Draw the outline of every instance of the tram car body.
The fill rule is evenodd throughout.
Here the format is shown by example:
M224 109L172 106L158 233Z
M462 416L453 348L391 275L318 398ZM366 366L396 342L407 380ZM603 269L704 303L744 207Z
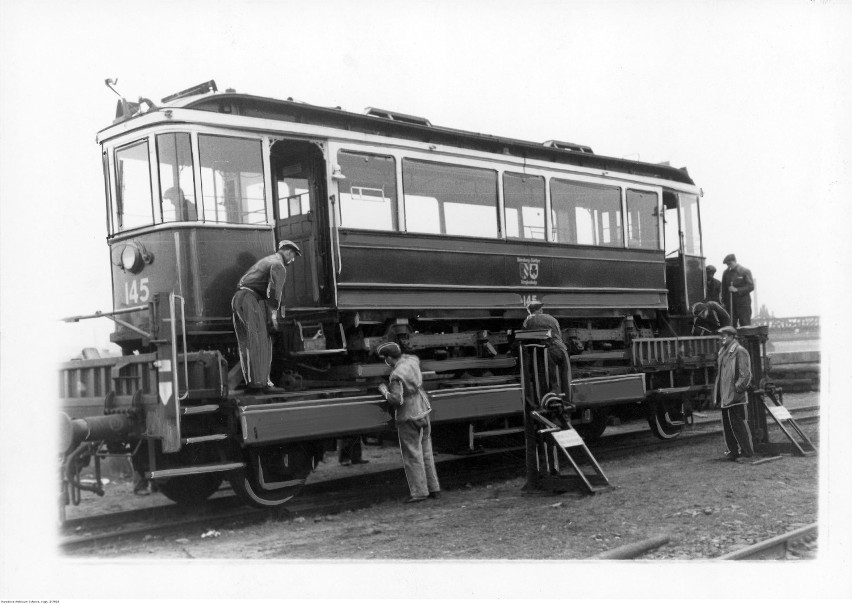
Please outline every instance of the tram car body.
M134 452L134 461L175 501L203 501L226 477L250 504L270 507L288 501L336 437L392 430L390 417L374 387L389 371L372 353L381 342L393 341L420 357L433 403L436 441L461 437L466 444L518 427L523 405L511 335L522 326L528 302L539 299L560 323L573 367L573 421L588 438L600 435L609 416L645 414L657 437L674 438L688 419L690 405L709 395L716 338L689 336L691 304L705 298L699 210L700 190L684 169L600 156L586 146L552 141L541 144L433 126L423 118L370 108L364 114L232 92L219 93L212 81L164 99L161 104L119 102L114 123L97 134L102 151L114 308L107 315L117 325L111 338L124 355L72 361L62 366L63 446L70 483L80 459L100 446ZM230 306L239 278L256 260L273 252L281 239L295 242L305 254L288 267L281 332L276 333L272 379L278 389L263 395L243 392Z

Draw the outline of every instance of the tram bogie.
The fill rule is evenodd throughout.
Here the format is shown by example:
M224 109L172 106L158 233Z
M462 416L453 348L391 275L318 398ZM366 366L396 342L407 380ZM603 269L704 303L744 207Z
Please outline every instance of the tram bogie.
M170 498L187 503L204 496L226 478L251 505L275 506L290 499L337 436L381 433L393 428L374 387L389 371L372 353L381 342L393 341L420 357L433 400L436 443L455 433L469 446L493 424L517 424L522 405L513 335L523 322L528 302L539 299L560 323L573 370L574 421L589 438L601 435L610 416L633 416L640 408L659 438L673 438L689 418L690 404L706 398L713 376L712 338L690 338L687 309L704 295L698 190L685 170L595 155L587 146L531 143L432 126L430 122L373 110L366 115L216 90L204 85L139 115L122 115L98 136L103 152L114 304L112 341L122 348L122 358L71 362L63 367L63 406L74 423L99 414L123 414L133 420L102 440L134 447L136 461ZM305 255L288 269L281 329L275 336L272 380L279 390L260 395L243 392L229 301L243 272L284 238L297 243ZM124 102L121 111L138 109Z

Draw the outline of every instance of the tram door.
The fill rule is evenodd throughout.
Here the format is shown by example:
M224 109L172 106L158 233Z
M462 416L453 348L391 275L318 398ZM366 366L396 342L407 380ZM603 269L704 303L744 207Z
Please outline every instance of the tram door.
M321 227L328 223L325 219L325 162L321 151L317 145L302 141L278 141L272 146L271 155L275 217L276 245L282 240L290 240L297 244L303 252L303 256L287 267L288 272L285 290L285 307L289 309L322 306L329 303L328 296L331 289L327 283L328 239L327 229Z
M669 294L669 311L676 315L686 315L693 304L704 299L705 278L702 248L698 199L696 195L665 191L664 195L665 217L666 279Z

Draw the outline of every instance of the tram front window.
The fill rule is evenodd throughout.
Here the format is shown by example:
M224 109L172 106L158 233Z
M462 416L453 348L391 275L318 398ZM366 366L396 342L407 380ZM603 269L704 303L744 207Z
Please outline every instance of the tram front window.
M699 211L698 196L691 194L679 194L679 198L681 229L683 235L684 253L688 255L701 256L701 244Z
M152 200L148 146L147 141L141 141L115 150L115 160L117 176L117 187L118 225L120 230L126 230L149 225L153 223Z
M161 222L196 221L198 216L194 195L194 183L190 135L186 133L171 133L157 136L156 141L158 152L161 203L159 209L159 218Z

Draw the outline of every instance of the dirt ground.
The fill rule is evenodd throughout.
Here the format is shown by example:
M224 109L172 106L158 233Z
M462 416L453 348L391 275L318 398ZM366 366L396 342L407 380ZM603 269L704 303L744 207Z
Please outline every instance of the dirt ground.
M144 538L74 555L135 559L175 559L406 560L576 560L589 558L620 546L662 535L670 537L669 543L643 557L647 560L707 560L817 521L818 495L818 457L788 457L752 466L720 460L724 448L720 439L670 452L651 452L602 465L612 487L598 494L523 495L523 478L444 492L442 498L408 506L395 501L330 516L276 520L248 527L211 526L219 536L202 538L207 529L192 535ZM398 452L392 447L368 446L363 454L373 465L341 468L331 453L316 474L331 476L398 463ZM114 510L133 498L127 481L120 479L110 486ZM134 499L133 506L163 503L160 495ZM807 434L816 442L818 427L814 423L804 427ZM772 442L779 442L784 435L773 433ZM86 513L85 507L72 513Z

